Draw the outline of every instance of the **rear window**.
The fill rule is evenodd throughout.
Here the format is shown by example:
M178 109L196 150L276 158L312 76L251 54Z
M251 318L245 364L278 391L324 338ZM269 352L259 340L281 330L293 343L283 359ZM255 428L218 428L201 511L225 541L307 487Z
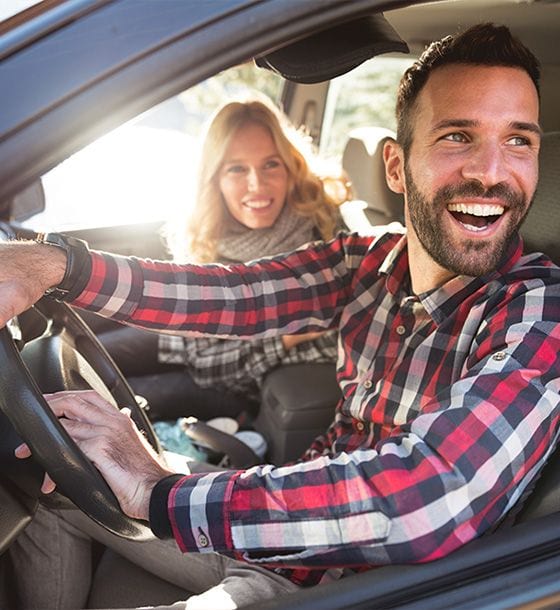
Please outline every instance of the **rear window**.
M348 73L333 80L329 88L321 142L321 152L329 157L340 158L349 132L354 128L365 126L380 126L396 130L395 108L398 84L403 73L414 61L415 57L394 57L378 56Z

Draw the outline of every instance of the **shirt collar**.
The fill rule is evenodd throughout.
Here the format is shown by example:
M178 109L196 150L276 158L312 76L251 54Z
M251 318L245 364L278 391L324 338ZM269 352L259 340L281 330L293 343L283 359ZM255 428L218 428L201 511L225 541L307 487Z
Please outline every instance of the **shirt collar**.
M451 315L468 297L484 287L490 292L497 290L501 283L494 281L509 271L519 260L522 255L523 245L522 238L518 234L509 246L497 269L483 276L474 277L465 275L456 276L438 288L415 296L435 322L438 325ZM401 299L411 295L411 284L407 251L407 235L403 235L387 255L379 269L380 274L386 275L386 286L388 291L396 297L400 295Z
M379 273L386 276L386 286L388 291L395 296L401 291L406 291L410 294L410 278L407 251L407 242L406 235L402 235L394 246L386 256L379 269Z

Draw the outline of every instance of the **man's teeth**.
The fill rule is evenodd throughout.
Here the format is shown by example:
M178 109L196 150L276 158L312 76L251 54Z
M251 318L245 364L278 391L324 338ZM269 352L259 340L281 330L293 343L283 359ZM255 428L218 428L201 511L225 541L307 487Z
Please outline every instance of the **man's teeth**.
M464 227L471 231L476 232L480 232L486 230L486 229L488 225L477 227L469 224L463 223L462 223Z
M447 205L447 209L451 212L460 212L460 213L483 217L490 216L498 216L504 214L504 207L497 205L465 204L463 203L455 203Z

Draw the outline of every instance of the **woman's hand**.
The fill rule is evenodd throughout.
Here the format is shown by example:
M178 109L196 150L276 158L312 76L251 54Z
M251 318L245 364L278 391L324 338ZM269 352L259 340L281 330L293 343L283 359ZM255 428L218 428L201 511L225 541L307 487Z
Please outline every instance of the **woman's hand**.
M159 457L139 431L130 417L129 409L118 410L94 391L68 391L44 396L62 425L83 452L99 470L117 498L123 511L131 517L147 520L149 515L149 503L152 490L158 481L167 476L174 473L163 466ZM42 488L43 493L51 493L55 488L55 484L47 473ZM28 457L32 454L26 445L21 445L15 450L16 457L23 458Z
M303 334L291 335L285 335L281 338L285 349L288 351L297 345L304 342L313 340L318 338L322 335L324 331L320 331L316 332L312 332Z

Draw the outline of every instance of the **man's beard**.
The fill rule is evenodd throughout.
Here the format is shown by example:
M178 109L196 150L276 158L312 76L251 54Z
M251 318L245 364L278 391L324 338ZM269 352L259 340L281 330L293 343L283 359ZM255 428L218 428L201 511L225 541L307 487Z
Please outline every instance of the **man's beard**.
M453 186L449 185L439 189L431 201L421 194L414 181L408 167L405 162L405 172L409 218L413 228L422 246L433 259L442 267L458 275L481 276L497 268L530 208L525 197L502 183L496 185L487 190L476 180L463 182ZM456 245L444 231L443 215L448 213L447 204L460 197L498 198L507 203L509 216L505 230L501 234L488 239L467 239Z

